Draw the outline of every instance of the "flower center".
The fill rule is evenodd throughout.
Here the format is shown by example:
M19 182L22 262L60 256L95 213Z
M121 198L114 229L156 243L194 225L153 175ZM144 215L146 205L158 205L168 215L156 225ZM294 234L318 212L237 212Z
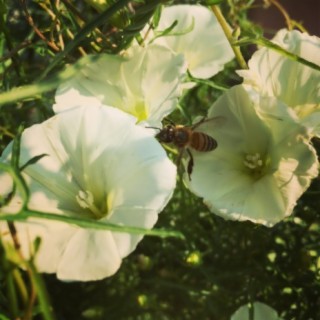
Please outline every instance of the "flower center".
M246 168L249 169L250 174L255 178L260 178L263 174L264 169L266 165L265 161L264 160L259 153L254 153L256 154L247 154L243 162Z
M102 218L105 214L95 205L94 200L93 194L89 191L88 190L84 191L80 190L76 196L76 199L81 208L85 209L89 209L96 219L98 219Z
M147 119L148 117L147 111L146 108L144 101L137 101L135 105L135 114L134 114L137 118L139 122Z

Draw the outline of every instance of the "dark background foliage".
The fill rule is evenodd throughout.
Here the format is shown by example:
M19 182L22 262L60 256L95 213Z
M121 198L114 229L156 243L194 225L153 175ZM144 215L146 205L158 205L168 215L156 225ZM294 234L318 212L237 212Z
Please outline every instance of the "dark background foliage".
M136 250L124 260L122 266L115 276L101 281L82 283L66 283L58 281L54 275L44 275L45 281L56 317L60 320L89 319L204 319L227 320L235 310L245 303L258 300L271 306L279 312L283 319L310 320L320 319L320 257L319 179L315 179L310 188L299 201L293 216L271 228L267 228L247 222L226 221L210 213L199 199L186 190L180 181L173 197L166 209L161 213L157 226L181 231L187 239L145 237ZM99 17L98 12L83 1L58 0L42 1L10 1L0 0L0 49L1 91L8 91L15 87L36 82L62 69L66 64L75 62L85 53L118 52L127 46L136 34L150 18L161 1L139 1L131 2L132 7L119 10L117 15L92 29L70 51L66 50L92 21ZM26 127L52 116L53 90L39 96L0 106L0 151L15 137L19 124L24 123ZM261 33L265 28L265 35L269 37L278 29L285 26L283 16L274 4L264 9L262 1L228 0L221 3L223 11L231 26L241 26L243 32L251 28ZM208 107L222 93L204 84L191 90L181 103L182 108L187 117L177 110L172 116L172 120L184 123L190 118L205 114ZM303 24L311 33L320 34L318 18L319 0L293 1L278 1L287 9L291 18ZM5 275L8 267L4 252L0 247L1 271L0 276L0 314L10 317L10 309ZM232 61L224 70L212 79L213 83L231 86L241 81L233 71L239 67ZM242 47L246 60L250 57L253 47ZM35 306L34 319L41 319ZM56 56L62 52L62 57L59 61ZM110 0L111 4L120 2Z

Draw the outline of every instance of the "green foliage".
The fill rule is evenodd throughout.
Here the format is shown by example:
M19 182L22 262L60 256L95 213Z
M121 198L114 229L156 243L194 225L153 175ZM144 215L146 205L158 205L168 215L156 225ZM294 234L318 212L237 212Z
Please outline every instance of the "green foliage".
M97 283L79 283L65 284L57 283L53 276L47 277L51 294L55 298L56 308L70 319L195 319L229 319L231 314L239 307L250 300L258 300L266 303L282 313L284 319L316 319L320 315L317 306L317 298L320 292L318 267L319 231L319 220L312 211L316 208L302 209L300 205L297 210L297 218L279 224L272 229L248 223L226 221L209 213L199 200L181 187L176 193L170 204L160 216L159 226L172 226L179 229L186 236L186 240L149 238L144 240L135 252L125 259L121 268L115 276ZM67 306L60 297L64 294L72 299ZM80 299L84 304L77 303Z
M52 275L44 275L44 283L30 261L26 268L27 272L18 270L6 255L0 237L0 319L11 319L32 310L28 319L53 319L50 308L50 299L56 319L116 319L208 319L227 320L236 309L249 301L261 301L273 307L285 319L320 319L320 256L319 180L314 181L310 189L299 202L294 215L272 228L268 228L251 223L226 221L210 213L201 200L190 193L179 180L177 189L170 203L162 213L156 227L178 231L184 235L184 239L173 237L145 237L136 250L125 260L115 276L101 281L85 283L62 283ZM83 1L8 1L0 0L0 90L15 95L15 88L26 85L36 85L34 93L18 98L10 98L7 103L0 106L0 151L18 134L18 127L24 122L26 128L51 116L55 89L61 81L61 74L67 64L76 62L83 55L103 52L116 53L127 47L164 1L130 1L131 7L127 5L129 1L115 1L104 11L100 13ZM234 61L226 66L225 70L207 82L201 82L184 96L180 103L180 108L169 118L177 123L190 124L195 117L205 115L207 110L225 89L241 81L235 73L238 64ZM247 13L255 1L229 1L221 1L222 8L229 22L243 31L250 30L259 35L263 32L247 18ZM23 190L24 184L16 170L13 174ZM249 52L245 46L242 50L246 58ZM38 301L32 299L36 290ZM38 158L24 165L32 165ZM205 1L211 5L214 1ZM23 289L24 281L27 287Z

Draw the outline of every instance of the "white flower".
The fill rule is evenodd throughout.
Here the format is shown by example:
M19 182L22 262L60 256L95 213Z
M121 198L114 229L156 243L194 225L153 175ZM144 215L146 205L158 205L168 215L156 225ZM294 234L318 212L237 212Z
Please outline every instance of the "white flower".
M226 120L223 126L215 128L213 121L208 121L198 129L217 139L218 148L211 152L197 152L193 151L194 165L191 181L186 177L186 182L194 193L204 198L211 211L226 218L249 220L271 226L291 214L297 200L308 187L312 178L317 176L318 169L316 154L314 148L308 144L304 128L294 123L282 121L272 118L263 120L257 116L253 102L242 86L235 86L218 99L208 112L208 120L212 117L221 116ZM273 98L265 99L261 103L278 104L277 100Z
M234 58L234 54L228 41L221 27L213 13L204 6L192 5L175 5L164 8L161 14L160 20L156 30L158 32L163 31L172 26L176 20L177 24L170 33L155 39L153 43L161 44L168 47L177 53L183 54L187 62L190 73L197 78L207 79L213 76L223 69L224 64L228 62ZM147 40L151 40L154 36L154 32L149 32Z
M76 76L61 84L56 93L54 109L56 113L74 106L93 105L97 105L102 104L115 107L135 116L139 122L144 121L153 126L160 126L161 120L175 109L178 99L181 94L181 89L180 84L185 77L186 69L185 63L182 55L177 55L173 53L167 48L156 45L152 45L145 48L134 46L127 51L126 56L102 54L95 56L87 56L81 63L81 68Z
M253 308L253 320L281 320L277 313L274 309L267 305L263 303L259 302L254 302L252 306ZM250 318L250 310L248 305L245 305L241 307L231 316L231 320L249 320Z
M151 130L135 125L135 118L111 107L103 106L93 106L89 108L81 107L67 110L44 122L25 130L22 136L20 165L22 165L35 156L45 154L39 161L23 169L23 174L30 191L29 209L69 216L84 218L126 226L140 227L150 229L156 223L159 212L164 208L171 196L175 186L176 168L168 159L163 149L155 139ZM122 233L93 229L86 229L60 222L33 218L25 222L15 222L24 255L28 258L32 252L32 242L37 236L41 236L41 247L36 256L36 264L41 272L56 273L59 279L86 281L100 279L114 274L120 266L122 259L135 249L142 236L134 234ZM0 194L4 195L10 191L12 187L7 174L1 173L0 178ZM18 211L21 205L21 199L17 196L1 211L14 213ZM2 161L9 161L12 145L10 144L3 153ZM4 238L6 233L6 223L1 222L0 227Z
M237 72L244 78L244 83L249 90L252 88L264 96L273 96L279 99L287 105L287 110L282 108L275 109L267 108L263 111L271 114L285 116L289 119L303 124L314 134L320 135L320 74L319 70L314 69L297 61L294 61L275 51L267 48L262 48L255 52L249 62L249 70L241 70ZM288 51L301 57L319 66L320 66L320 38L303 33L296 30L290 31L282 28L271 41Z

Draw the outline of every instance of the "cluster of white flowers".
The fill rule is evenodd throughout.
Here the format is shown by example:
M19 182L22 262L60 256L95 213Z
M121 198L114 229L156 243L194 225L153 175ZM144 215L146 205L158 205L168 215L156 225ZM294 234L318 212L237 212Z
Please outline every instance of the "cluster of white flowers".
M176 5L164 9L156 30L144 30L144 46L134 45L121 55L102 54L83 58L82 67L76 76L60 85L53 108L56 114L53 118L25 130L21 140L20 165L24 164L37 155L45 155L35 163L26 167L22 172L30 192L29 209L74 217L78 217L127 226L153 228L159 214L169 200L175 187L176 169L154 136L154 131L147 127L161 127L162 120L174 110L184 89L187 70L195 78L208 79L223 69L224 64L234 58L233 51L214 15L203 6ZM212 212L227 218L252 221L271 226L291 214L298 199L318 174L318 164L315 150L310 142L311 137L320 135L320 72L264 47L255 53L249 63L249 69L239 71L245 82L228 90L212 105L207 115L208 121L204 121L196 130L215 138L219 146L212 152L192 151L194 165L190 177L186 174L185 181L190 190L202 198ZM41 238L40 248L35 255L36 264L40 271L57 274L58 278L68 280L96 280L112 275L117 271L123 258L133 251L142 237L132 234L81 228L68 224L32 218L25 222L15 223L21 244L21 250L25 257L32 257L34 253L33 242L37 236ZM296 31L281 30L273 40L283 48L320 66L320 39ZM22 204L21 196L17 192L8 205L0 210L9 213L18 213ZM0 175L0 195L12 192L13 182L6 172ZM1 162L9 162L12 154L11 143L1 157ZM1 222L0 229L4 238L10 238L7 225ZM216 117L225 119L223 126L217 127L209 120ZM170 33L163 32L174 26Z
M93 105L102 103L106 105L113 106L135 116L140 124L159 127L163 118L174 111L184 88L187 69L195 78L206 79L212 77L223 69L225 63L233 59L234 55L230 45L220 25L210 10L202 6L188 5L177 5L163 8L157 29L152 31L147 27L141 32L145 34L145 46L133 45L123 54L119 56L104 54L97 56L86 57L87 63L82 63L83 68L79 71L78 75L71 80L62 84L58 89L54 109L56 113L76 105ZM171 33L156 37L172 26L176 21L177 23Z
M28 209L70 217L75 217L125 226L149 229L153 227L159 214L171 198L176 182L176 168L154 136L154 131L146 126L161 126L162 119L175 109L182 91L187 69L198 77L210 77L222 69L225 62L233 58L232 50L213 14L205 7L176 6L164 9L158 28L167 28L183 16L188 18L177 25L175 32L182 34L176 37L171 36L165 41L149 33L145 47L134 45L121 55L104 54L85 57L82 61L82 68L74 78L61 84L57 91L53 108L56 115L44 122L26 129L21 136L20 167L33 158L42 155L37 162L24 167L22 174L29 191ZM55 273L59 279L84 281L101 279L112 275L119 269L122 259L135 249L142 236L128 233L83 228L62 222L29 217L25 222L14 222L24 258L33 258L40 272ZM0 210L4 213L15 214L21 211L23 204L23 196L17 191L10 202ZM3 171L0 175L0 193L3 198L13 190L12 176ZM13 246L8 224L0 221L0 232L6 246ZM9 163L12 156L12 142L3 152L0 162ZM38 236L41 240L40 247L35 253L34 242ZM189 44L197 42L197 51L192 51ZM213 43L208 49L208 42Z

